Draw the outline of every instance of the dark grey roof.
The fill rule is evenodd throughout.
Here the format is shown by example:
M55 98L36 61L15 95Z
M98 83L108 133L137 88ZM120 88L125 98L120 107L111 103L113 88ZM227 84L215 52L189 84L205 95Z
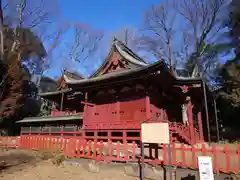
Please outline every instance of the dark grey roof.
M126 60L127 60L135 64L140 66L144 66L148 65L145 61L136 54L122 42L119 40L115 38L114 38L113 42L120 54L126 58Z
M51 92L39 93L40 96L43 97L55 95L58 95L64 93L71 92L71 91L70 87L69 89L65 89L58 91Z
M75 115L61 116L56 116L52 117L54 116L38 117L29 117L22 119L24 120L16 121L16 123L29 123L36 122L34 123L41 122L48 122L59 121L74 120L82 119L82 113L80 114Z
M41 83L42 81L54 83L56 84L56 80L53 79L53 78L46 76L42 76L41 79Z
M64 73L64 75L68 77L69 78L77 80L84 79L84 77L77 72L71 72L67 70L65 70Z
M67 84L76 84L81 85L88 84L92 83L106 80L118 77L122 77L132 75L134 75L134 73L138 72L140 73L146 71L150 71L151 69L156 70L160 68L160 67L164 67L166 66L164 62L163 61L159 61L150 65L139 68L127 70L124 71L114 72L106 74L100 76L87 79L77 80L65 79Z
M41 77L40 83L39 92L49 92L56 91L57 87L57 81L56 81L53 79L49 77L45 76Z
M133 64L136 68L139 67L143 67L148 65L144 60L137 55L131 50L123 43L117 39L115 37L112 44L112 46L109 53L107 57L103 63L98 69L98 70L91 75L90 78L96 77L102 69L107 63L109 59L109 58L114 50L116 49L121 56L127 61L131 64Z
M99 86L99 83L116 83L120 81L121 81L121 79L125 78L124 82L125 80L135 79L139 77L145 76L149 74L157 72L158 70L166 72L166 75L169 74L175 84L186 84L192 85L195 87L201 87L203 82L201 77L178 77L173 73L170 70L164 62L165 61L158 61L150 65L139 68L126 70L124 71L114 72L106 74L100 76L87 79L77 80L65 79L67 84L71 87L71 85L75 85L79 88L84 89L92 87L96 87ZM75 88L72 86L73 90Z
M201 83L202 82L202 78L200 77L175 77L175 78L177 82L188 83Z

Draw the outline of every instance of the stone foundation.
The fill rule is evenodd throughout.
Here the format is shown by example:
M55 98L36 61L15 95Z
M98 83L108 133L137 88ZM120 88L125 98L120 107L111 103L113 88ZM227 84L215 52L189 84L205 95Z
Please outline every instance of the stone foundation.
M106 171L110 168L118 168L119 171L124 171L124 175L135 177L139 177L140 179L141 171L141 166L137 163L111 163L107 164L94 161L95 160L81 159L72 159L70 160L65 160L63 163L64 166L80 166L92 173L98 173L101 171ZM156 167L146 164L145 163L143 170L144 179L155 180L170 180L170 169L161 167L162 166L154 166ZM171 170L172 180L200 180L199 177L199 172L195 170L185 169L175 168L171 168ZM234 180L234 175L231 176L227 174L215 174L215 180L224 180L229 179L229 180L233 179Z

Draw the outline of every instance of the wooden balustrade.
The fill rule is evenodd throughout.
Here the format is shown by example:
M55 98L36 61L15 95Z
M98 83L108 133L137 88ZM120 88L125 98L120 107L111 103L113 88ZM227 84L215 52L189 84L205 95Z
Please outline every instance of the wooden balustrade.
M20 138L19 136L17 137L5 136L1 137L0 135L0 149L9 148L18 148L20 144Z
M141 131L125 130L106 130L102 132L95 131L81 131L73 133L74 132L62 132L61 136L56 136L47 134L37 135L22 135L19 137L0 137L0 148L17 148L38 150L42 150L52 152L57 152L61 151L68 157L88 158L96 160L109 162L114 161L133 162L137 162L141 156L140 152L140 137L135 134ZM240 173L240 144L215 144L211 145L203 144L192 146L174 143L170 146L171 150L171 164L168 163L169 155L167 145L161 145L145 144L144 147L145 162L150 164L159 165L169 165L177 167L197 169L198 168L197 161L197 156L208 156L212 157L213 166L214 172L235 173ZM135 133L133 137L131 133Z
M52 111L51 116L61 116L74 115L81 114L75 111Z
M69 136L69 134L65 136L34 135L21 135L20 148L26 149L43 150L53 152L57 152L61 151L68 157L87 158L99 161L112 162L110 161L129 162L137 162L141 156L140 152L140 139L137 137L130 137L126 134L130 131L125 130L121 131L122 135L120 136L112 136L112 131L106 131L107 136L101 136L95 131L93 131L91 136L86 134L91 132L82 132L75 136ZM167 145L153 145L145 144L144 150L145 162L154 165L169 165L179 167L196 169L198 168L197 161L197 157L206 155L212 157L213 166L214 172L235 173L240 172L240 168L239 164L240 160L240 144L231 145L227 144L217 144L209 146L205 144L203 144L196 146L189 146L182 144L175 144L171 144L171 164L168 163L169 155Z

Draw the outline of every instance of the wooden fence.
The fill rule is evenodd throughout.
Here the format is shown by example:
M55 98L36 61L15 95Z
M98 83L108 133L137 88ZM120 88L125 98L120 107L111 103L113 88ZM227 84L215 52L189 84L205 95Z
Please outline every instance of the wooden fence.
M31 135L22 135L19 137L10 138L2 137L0 139L1 148L17 148L37 150L53 152L63 152L68 157L72 157L94 159L98 161L103 161L110 162L114 161L129 162L138 162L141 156L140 149L139 138L126 136L116 137L80 136L64 136L42 135ZM149 145L145 144L144 149L145 162L154 165L168 165L185 168L190 168L194 169L198 168L197 161L197 157L206 155L212 157L214 172L236 173L240 173L240 144L214 144L210 145L204 144L192 146L188 146L183 144L171 144L171 164L169 164L168 145Z
M7 136L1 137L0 135L0 149L14 148L18 148L20 144L20 137L5 137Z

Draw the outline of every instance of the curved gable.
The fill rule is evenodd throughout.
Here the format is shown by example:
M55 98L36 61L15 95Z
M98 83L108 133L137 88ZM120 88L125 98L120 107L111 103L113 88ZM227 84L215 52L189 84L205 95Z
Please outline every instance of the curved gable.
M132 69L143 67L148 65L147 63L138 56L125 45L120 41L115 38L113 41L113 43L109 53L107 57L100 68L91 76L89 77L91 78L118 71L122 71Z

